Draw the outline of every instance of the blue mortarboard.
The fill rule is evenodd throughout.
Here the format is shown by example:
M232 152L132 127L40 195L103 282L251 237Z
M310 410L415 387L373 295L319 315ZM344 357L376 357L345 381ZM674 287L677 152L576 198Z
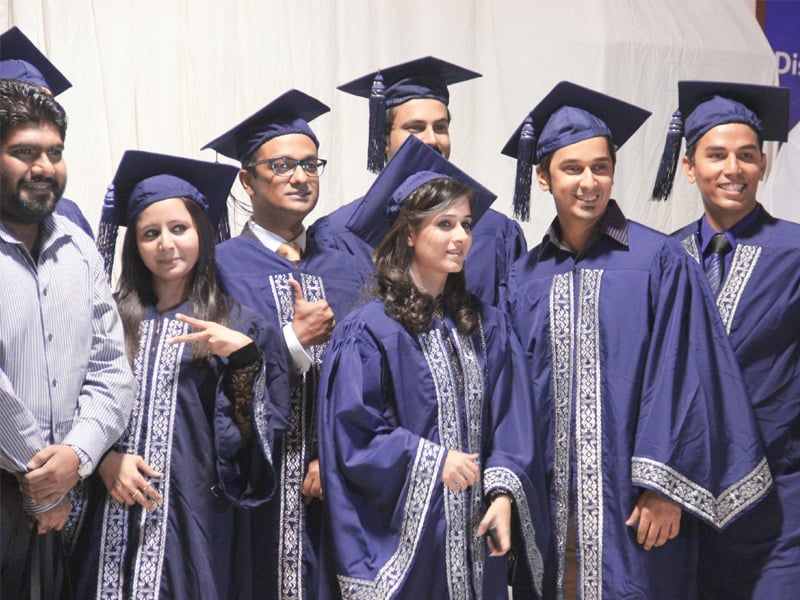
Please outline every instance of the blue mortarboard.
M789 89L780 87L724 82L702 81L678 81L679 107L672 117L652 196L654 200L666 200L670 194L677 167L682 137L686 137L686 148L692 147L706 133L716 126L731 123L743 123L755 130L763 140L786 141L788 132L789 108Z
M434 57L429 56L386 68L366 75L338 87L341 91L369 99L370 121L368 159L368 170L377 173L383 168L385 156L384 129L386 109L402 104L412 99L429 98L439 100L448 106L449 102L448 85L480 77L480 74Z
M347 223L348 228L372 247L376 246L389 230L395 219L401 204L413 191L423 184L434 179L447 178L459 181L472 189L475 196L472 208L472 220L475 224L496 198L494 194L414 136L409 136L378 176Z
M311 138L318 148L319 143L308 122L329 111L329 107L316 99L296 89L292 89L286 92L228 131L205 145L202 149L211 148L224 155L239 160L243 165L262 144L275 137L293 133L304 134Z
M609 136L616 147L621 147L652 113L634 105L567 81L561 81L530 112L503 148L502 153L517 159L517 171L514 200L514 213L516 217L527 221L529 217L530 192L533 165L539 163L542 157L566 146L594 137Z
M53 96L60 94L72 85L47 57L15 26L0 35L0 79L15 79L49 89Z
M97 244L105 260L107 273L110 280L118 226L126 226L149 205L168 198L183 197L194 200L202 207L215 227L218 239L227 239L229 232L227 222L227 200L229 192L239 169L234 166L129 149L124 154L104 200Z

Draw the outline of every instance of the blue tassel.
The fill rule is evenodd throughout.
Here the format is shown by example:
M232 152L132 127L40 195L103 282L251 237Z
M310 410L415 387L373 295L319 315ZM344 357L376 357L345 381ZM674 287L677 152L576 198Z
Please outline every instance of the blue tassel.
M111 286L114 259L116 251L116 246L118 230L117 221L117 208L115 202L114 186L112 183L107 189L104 199L99 227L96 242L99 252L103 258L108 282Z
M535 133L532 119L529 115L524 122L519 139L517 151L517 164L513 205L514 216L518 219L524 221L529 221L530 215L530 197L535 146Z
M228 207L226 202L222 209L220 217L216 227L216 243L218 244L227 241L231 238L230 232Z
M652 200L657 201L666 201L671 192L677 168L683 133L683 124L680 111L676 110L673 114L669 126L664 149L659 165L657 176L652 193Z
M385 110L386 112L383 78L379 71L373 81L369 102L369 131L368 154L368 163L367 167L370 172L379 173L383 168L385 164L385 140L384 136L385 120Z

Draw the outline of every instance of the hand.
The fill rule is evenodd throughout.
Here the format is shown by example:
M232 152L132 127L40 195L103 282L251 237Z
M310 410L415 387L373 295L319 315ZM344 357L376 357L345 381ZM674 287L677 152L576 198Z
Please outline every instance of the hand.
M294 279L289 279L289 284L292 289L294 297L294 316L292 322L292 328L300 344L305 348L327 342L331 337L335 324L334 314L327 301L323 300L309 302L304 299L300 283Z
M304 502L307 506L314 498L321 500L323 499L321 480L320 476L319 461L318 459L313 459L309 464L302 486L302 493L304 498Z
M480 469L477 462L479 454L468 454L454 450L449 450L446 456L441 478L442 483L448 487L454 492L460 492L465 490L477 481L480 476Z
M75 486L79 479L77 470L80 463L80 459L74 449L67 445L49 445L38 452L26 465L30 472L17 474L17 478L22 493L29 496L37 504L45 506L54 503L64 496Z
M503 556L510 550L511 546L510 530L511 524L511 498L506 495L499 495L492 502L480 523L476 532L476 536L480 537L486 534L490 527L495 527L500 547L497 548L491 538L487 536L487 543L491 552L491 556Z
M678 535L680 527L681 509L678 505L662 495L650 490L645 490L640 497L636 506L625 524L631 527L635 527L638 521L637 541L647 550L664 545L668 539L673 539Z
M160 478L161 474L150 467L141 456L121 453L112 450L108 452L98 467L98 472L112 498L118 502L130 505L137 503L149 510L154 510L164 502L161 495L145 477Z
M203 349L215 355L226 357L252 342L251 338L242 333L228 328L218 323L197 319L178 313L176 319L188 324L197 331L191 333L175 337L169 340L169 344L188 343L197 343Z
M64 496L57 506L45 512L37 514L32 516L33 521L36 522L38 534L42 534L46 533L53 528L58 531L62 530L68 519L71 509L71 505L68 496Z

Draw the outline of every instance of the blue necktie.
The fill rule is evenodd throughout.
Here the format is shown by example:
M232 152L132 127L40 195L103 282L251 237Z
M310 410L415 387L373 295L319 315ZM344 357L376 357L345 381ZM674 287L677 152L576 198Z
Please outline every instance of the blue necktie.
M724 234L718 233L713 236L709 245L711 252L709 263L706 269L706 275L713 291L716 295L723 280L724 272L724 256L732 249L728 239Z

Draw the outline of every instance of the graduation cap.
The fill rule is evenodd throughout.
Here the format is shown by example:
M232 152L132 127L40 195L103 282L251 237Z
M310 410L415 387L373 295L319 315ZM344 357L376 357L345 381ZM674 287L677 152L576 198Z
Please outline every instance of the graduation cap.
M561 81L529 113L502 149L503 154L517 159L517 170L514 200L514 215L527 222L530 212L530 193L533 165L539 163L544 156L566 146L594 137L609 136L616 147L621 147L652 113L634 105L567 81Z
M706 133L716 126L731 123L742 123L751 127L763 140L786 141L788 133L789 107L789 89L781 87L724 82L700 81L678 81L679 107L672 117L652 196L653 200L666 200L670 194L676 172L682 137L686 137L686 148L692 147Z
M54 97L73 86L55 66L31 41L18 27L12 27L0 36L0 79L11 79L20 80L41 87L49 89Z
M307 123L319 116L330 111L329 107L316 99L296 89L292 89L284 93L231 129L205 145L202 149L211 148L224 155L238 160L244 165L260 146L271 139L283 135L295 133L304 134L311 138L318 148L320 143Z
M414 136L409 136L375 180L347 224L347 228L374 248L382 239L390 229L404 200L414 191L422 185L434 179L445 178L457 180L473 190L474 198L472 209L472 221L474 225L486 211L497 196Z
M227 200L230 189L239 170L234 166L129 149L123 156L103 204L97 244L104 258L110 282L118 227L127 226L146 208L153 203L170 198L183 197L197 202L207 215L217 231L217 238L221 241L229 237L227 218Z
M338 87L341 91L369 99L369 124L368 169L376 173L382 169L385 163L384 140L385 110L414 99L423 98L436 99L448 106L449 102L448 85L481 77L481 74L431 56L427 56L370 73Z

